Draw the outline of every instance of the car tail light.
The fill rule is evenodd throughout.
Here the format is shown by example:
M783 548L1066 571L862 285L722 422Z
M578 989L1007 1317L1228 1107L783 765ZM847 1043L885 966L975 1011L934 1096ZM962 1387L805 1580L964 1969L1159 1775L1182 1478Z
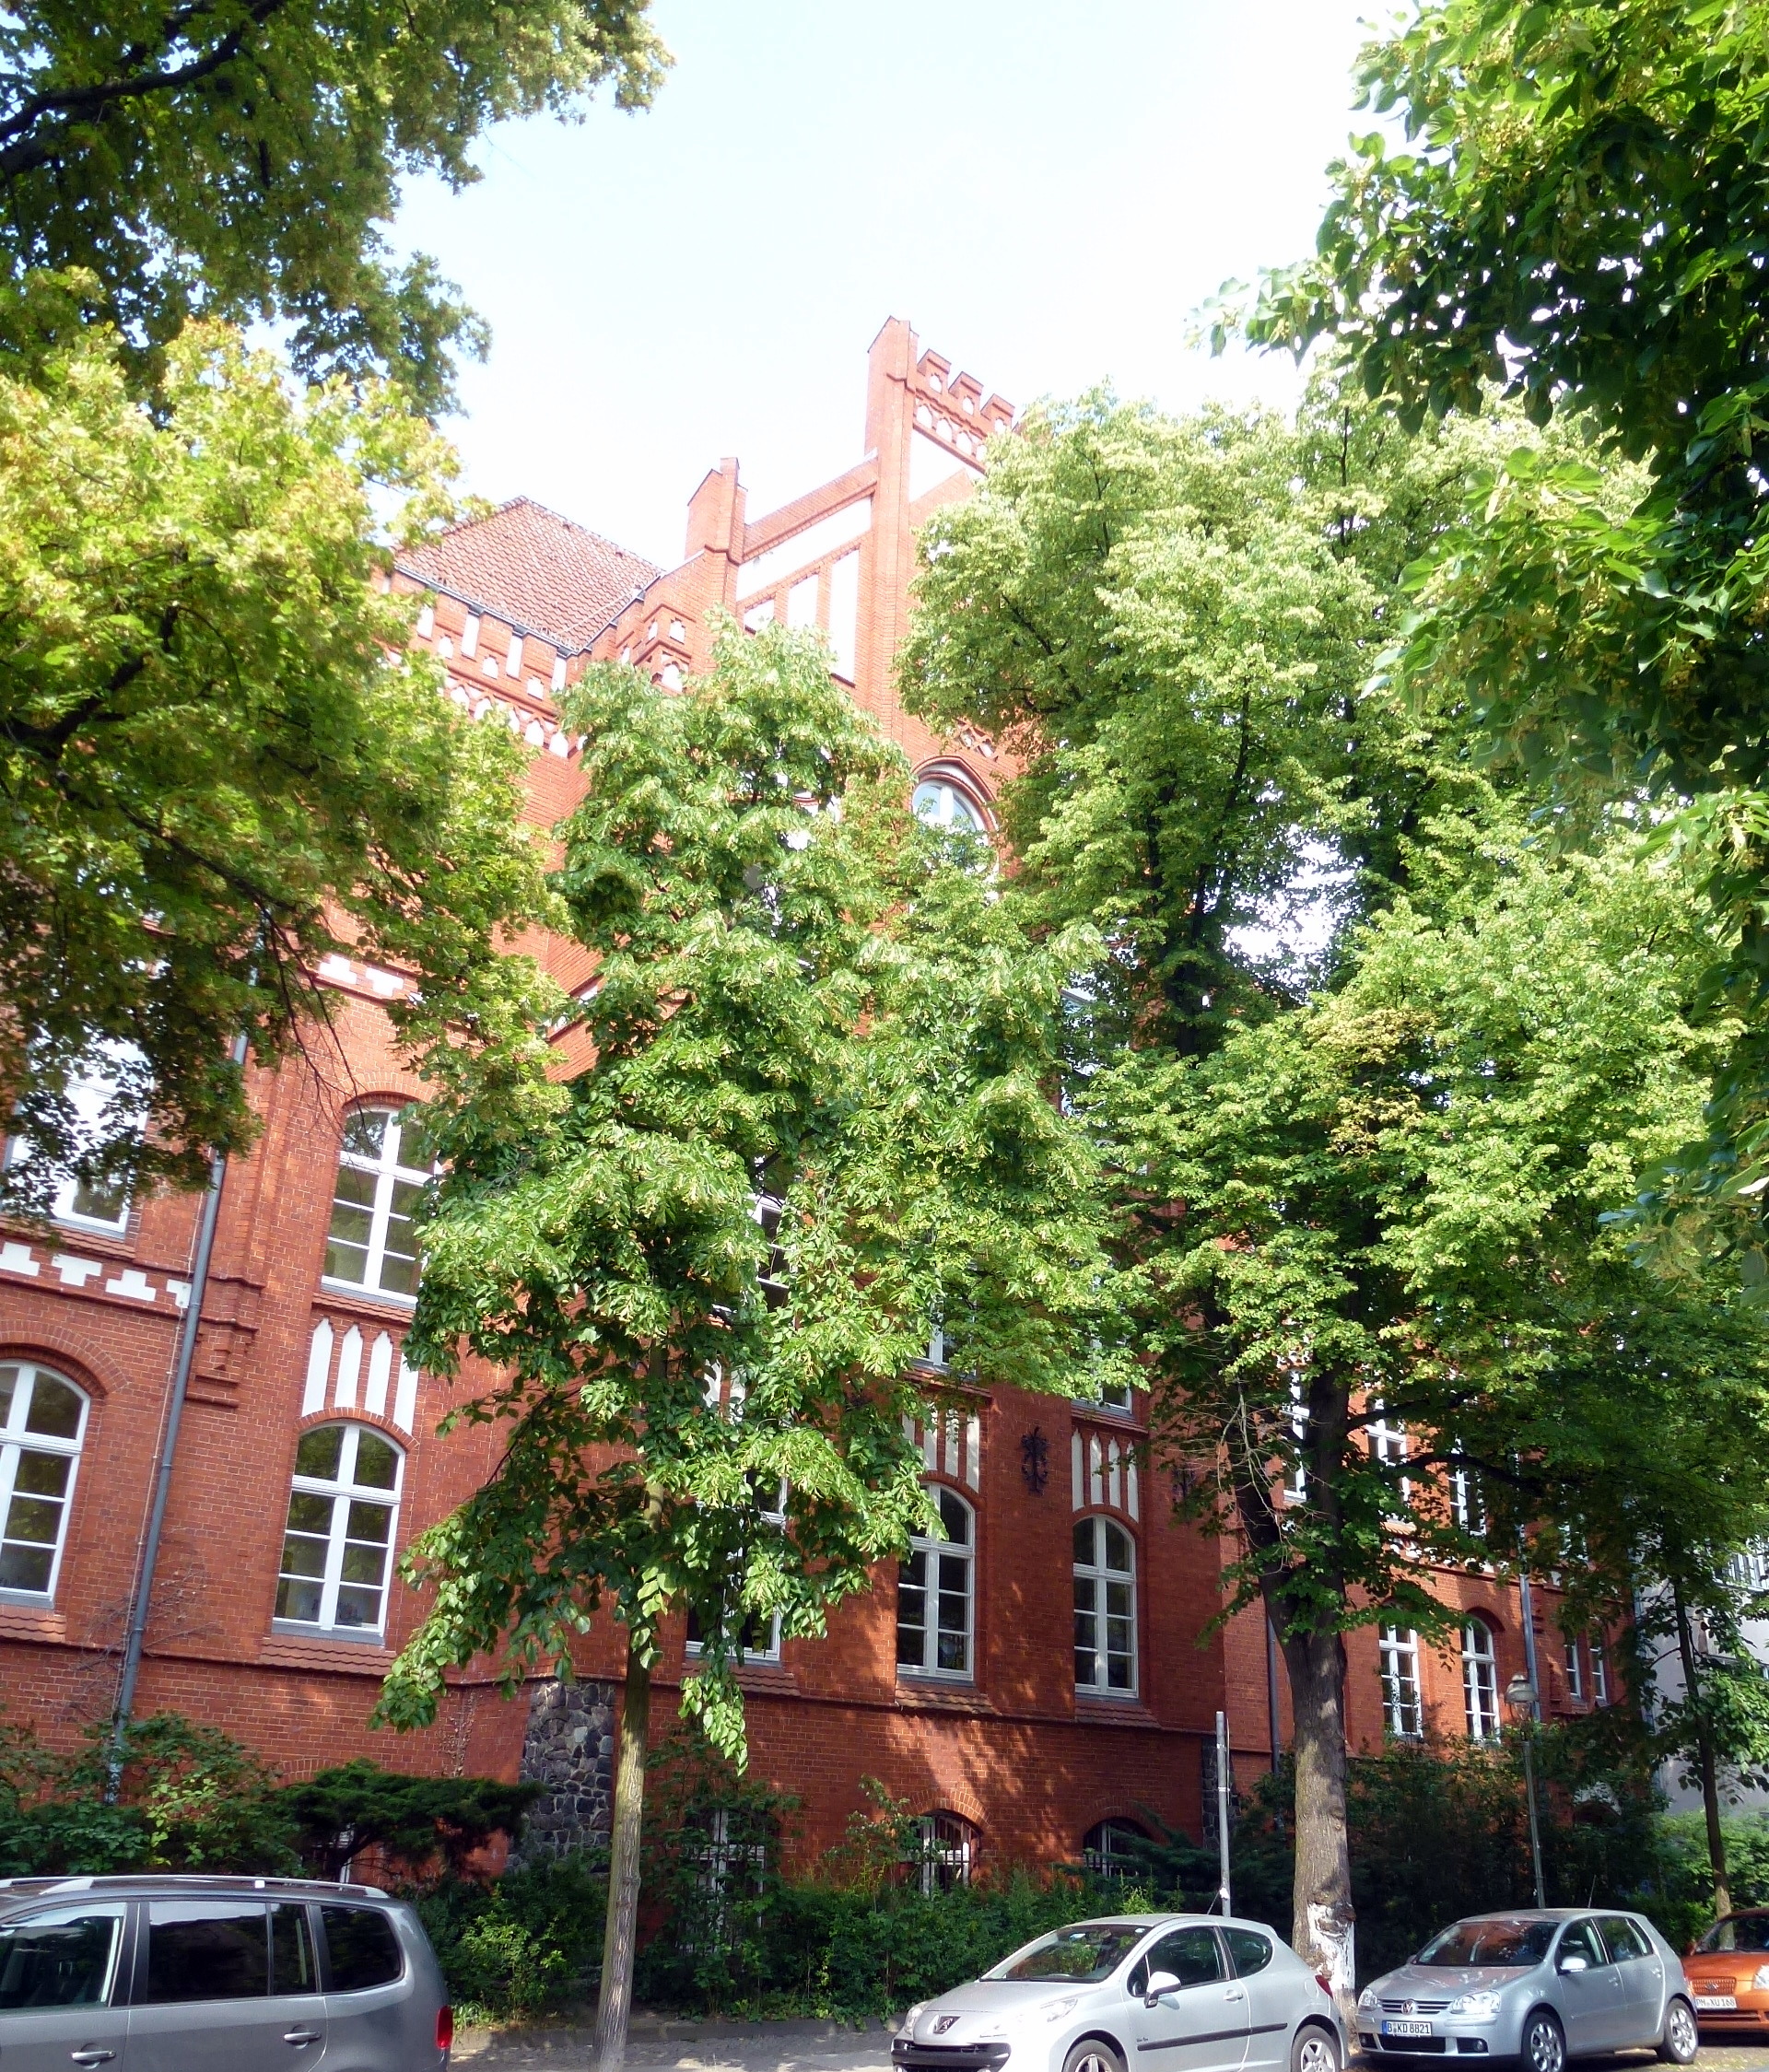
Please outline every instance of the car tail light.
M1329 1975L1321 1972L1317 1972L1315 1976L1316 1982L1323 1992L1330 1998L1332 1992L1331 1983Z
M437 2013L435 2028L435 2047L439 2052L449 2051L452 2046L454 2029L454 2019L452 2007L445 2005Z

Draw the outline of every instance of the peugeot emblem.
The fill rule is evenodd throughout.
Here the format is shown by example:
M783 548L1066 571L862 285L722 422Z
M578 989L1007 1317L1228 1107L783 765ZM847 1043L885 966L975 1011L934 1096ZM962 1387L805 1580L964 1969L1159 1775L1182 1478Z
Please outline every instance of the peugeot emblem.
M934 2027L934 2033L943 2035L954 2027L958 2018L953 2014L937 2018Z

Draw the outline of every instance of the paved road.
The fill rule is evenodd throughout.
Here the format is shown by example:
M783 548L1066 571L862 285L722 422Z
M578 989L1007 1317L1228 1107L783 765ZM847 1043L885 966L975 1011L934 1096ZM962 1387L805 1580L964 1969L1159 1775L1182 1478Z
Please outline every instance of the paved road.
M890 2064L889 2029L882 2025L862 2031L814 2021L723 2024L654 2020L636 2022L629 2040L628 2065L650 2072L884 2072ZM463 2031L452 2061L480 2072L593 2072L594 2059L592 2027L562 2024L499 2031ZM1705 2046L1695 2062L1694 2072L1769 2072L1769 2045ZM1578 2072L1644 2072L1657 2061L1643 2053L1582 2062Z

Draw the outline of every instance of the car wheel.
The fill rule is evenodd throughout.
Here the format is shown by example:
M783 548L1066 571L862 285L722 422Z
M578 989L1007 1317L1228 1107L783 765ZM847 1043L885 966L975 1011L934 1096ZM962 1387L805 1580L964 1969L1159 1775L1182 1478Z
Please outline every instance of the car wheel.
M1329 2031L1313 2024L1301 2027L1293 2041L1290 2055L1290 2072L1342 2072L1338 2043Z
M1529 2015L1524 2026L1521 2053L1524 2072L1564 2072L1566 2061L1564 2032L1556 2016L1548 2008L1539 2008Z
M1658 2056L1663 2062L1685 2066L1695 2058L1699 2045L1699 2033L1695 2015L1689 2003L1681 1997L1673 1996L1668 2005L1662 2034L1658 2046Z
M1072 2046L1064 2061L1063 2072L1125 2072L1125 2064L1116 2049L1099 2038L1084 2038Z

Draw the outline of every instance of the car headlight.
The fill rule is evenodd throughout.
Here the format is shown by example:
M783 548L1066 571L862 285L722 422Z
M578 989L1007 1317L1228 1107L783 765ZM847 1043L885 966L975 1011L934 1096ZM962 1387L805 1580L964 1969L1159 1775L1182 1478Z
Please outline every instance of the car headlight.
M1478 1991L1459 1996L1451 2001L1447 2011L1452 2017L1478 2021L1483 2021L1494 2019L1499 2010L1501 1996L1496 1991Z
M1769 1991L1769 1964L1759 1967L1752 1980L1752 1989L1758 1991Z
M1054 2023L1070 2014L1080 2004L1081 1995L1069 1996L1050 2004L1044 2011L1047 2022Z
M1365 1987L1357 2001L1357 2007L1360 2012L1374 2012L1377 2006L1377 1996L1374 1985Z
M908 2009L903 2019L898 2033L907 2037L912 2033L915 2023L926 2008L927 2003L916 2003Z

